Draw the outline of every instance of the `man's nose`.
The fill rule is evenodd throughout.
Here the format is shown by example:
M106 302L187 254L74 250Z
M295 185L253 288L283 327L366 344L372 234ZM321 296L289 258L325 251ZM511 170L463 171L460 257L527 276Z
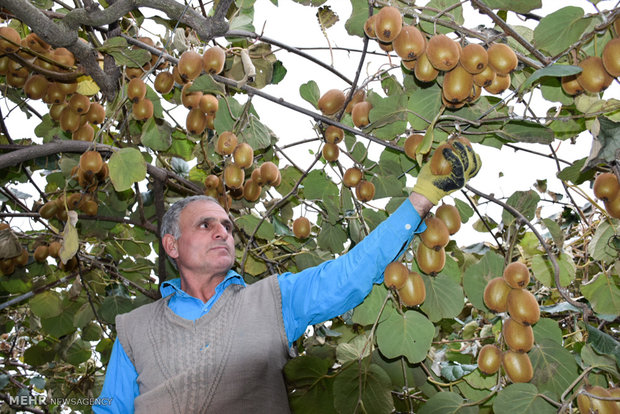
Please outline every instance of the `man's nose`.
M226 238L228 233L226 228L225 227L222 223L217 223L216 226L214 233L214 237L219 238Z

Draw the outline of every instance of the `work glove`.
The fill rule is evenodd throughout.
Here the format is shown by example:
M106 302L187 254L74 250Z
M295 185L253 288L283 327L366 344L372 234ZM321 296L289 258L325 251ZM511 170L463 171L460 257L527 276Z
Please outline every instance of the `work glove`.
M435 205L445 196L463 187L468 180L476 175L480 169L481 163L479 156L475 153L471 147L455 140L452 144L453 149L447 148L443 148L443 155L452 166L451 173L444 175L433 175L430 168L430 162L424 164L417 178L413 191L418 193L424 196Z

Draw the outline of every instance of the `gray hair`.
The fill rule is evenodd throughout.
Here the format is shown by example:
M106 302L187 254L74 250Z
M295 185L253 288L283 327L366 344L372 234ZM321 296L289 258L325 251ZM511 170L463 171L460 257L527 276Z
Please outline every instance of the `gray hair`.
M171 234L176 240L181 236L181 232L179 224L180 215L186 206L195 201L204 201L213 202L219 205L219 203L214 197L203 195L195 195L180 200L171 205L163 217L161 222L160 235L162 238L167 234ZM168 256L168 258L177 269L176 261L172 258Z

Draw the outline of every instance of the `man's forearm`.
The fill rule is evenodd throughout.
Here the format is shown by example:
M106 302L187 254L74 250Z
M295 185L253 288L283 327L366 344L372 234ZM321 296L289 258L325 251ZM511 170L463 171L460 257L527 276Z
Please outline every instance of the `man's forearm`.
M408 197L413 206L423 220L433 206L434 206L432 202L428 200L425 196L415 192L412 192Z

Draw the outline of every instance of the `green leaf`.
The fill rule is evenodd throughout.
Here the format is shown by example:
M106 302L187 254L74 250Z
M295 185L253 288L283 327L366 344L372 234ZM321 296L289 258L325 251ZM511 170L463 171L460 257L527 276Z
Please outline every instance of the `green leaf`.
M134 148L127 147L119 150L113 153L108 162L109 172L110 179L116 191L121 192L130 189L134 183L139 182L146 178L146 163L140 151Z
M613 163L616 159L616 155L620 149L620 122L615 122L603 116L597 118L600 130L598 134L594 134L595 136L589 157L586 163L586 168L591 168L601 163Z
M23 358L25 363L35 366L39 366L45 364L54 360L56 352L46 341L41 341L25 350Z
M201 91L205 94L222 95L226 95L226 90L224 85L219 83L214 80L212 76L208 74L204 74L195 79L192 84L188 89L189 92Z
M134 307L133 301L128 298L120 296L107 296L104 300L100 307L99 312L99 316L105 321L109 323L115 323L115 318L118 314L122 314L131 311Z
M378 325L376 334L378 347L382 354L388 358L396 358L401 356L405 356L409 363L414 364L424 360L430 348L435 331L434 325L424 316L417 311L409 310L403 315L395 311L390 313L389 317Z
M31 311L37 316L46 318L58 316L63 312L62 301L58 293L54 291L46 291L33 297L29 302Z
M433 278L422 274L426 291L426 298L424 302L421 306L422 311L427 314L429 318L432 322L436 322L442 319L455 317L462 311L464 304L464 298L463 291L460 285L453 280L449 275L441 274Z
M459 212L461 219L462 223L467 223L470 218L474 215L474 211L473 208L471 208L469 204L459 199L455 199L455 206Z
M374 324L382 307L388 293L387 289L383 283L378 285L374 285L370 293L361 304L355 308L352 319L354 323L365 326ZM380 322L386 319L390 312L384 311L381 315Z
M82 330L81 338L85 341L95 341L101 339L102 333L101 327L95 322L91 322L85 326Z
M258 150L268 148L271 144L271 139L272 133L270 129L262 123L260 121L256 116L250 114L248 124L240 134L240 140L249 144L255 151Z
M150 117L142 126L142 132L140 137L141 143L147 147L156 151L164 151L170 148L172 144L172 128L166 121L158 120L154 117Z
M620 343L610 335L586 323L586 328L588 332L588 336L587 343L592 345L592 346L597 352L614 357L618 366L620 366Z
M445 20L458 25L463 25L464 22L463 11L459 0L430 0L425 6L423 10L425 15L433 17L437 16L439 20ZM427 33L433 34L434 33L440 33L444 34L452 32L454 30L425 20L420 22L420 28ZM449 7L450 9L448 12L444 13ZM456 7L452 6L459 5Z
M542 4L541 0L522 0L518 1L508 0L485 0L485 3L489 8L494 9L513 11L517 13L527 13L535 9L541 8Z
M531 265L531 269L535 278L544 285L548 287L554 287L555 285L553 267L551 261L540 255L532 256ZM566 253L562 253L558 256L556 256L560 272L560 282L563 288L567 286L576 278L576 267L572 258Z
M620 233L620 225L616 229L607 221L601 221L593 237L588 246L588 252L594 260L610 263L618 259L618 252L610 241L616 237L616 233Z
M527 220L531 221L535 216L537 206L540 200L540 196L533 190L526 191L517 191L509 197L506 203L521 213ZM502 220L505 225L511 225L516 218L508 210L504 209L502 216Z
M474 388L479 389L488 390L497 384L497 373L492 375L488 375L484 374L479 370L474 370L463 378L468 384Z
M288 361L284 368L284 374L288 383L292 384L297 388L311 386L314 382L327 374L330 367L333 363L333 361L305 355L297 358L294 358Z
M523 93L523 90L527 89L532 85L538 80L544 77L561 77L570 76L581 72L582 68L578 66L570 65L556 64L552 64L552 65L536 70L533 74L529 76L519 89L519 93Z
M73 313L69 310L65 309L61 314L56 316L47 318L41 319L42 330L47 333L57 338L67 335L75 331L75 327L73 325Z
M366 368L354 362L342 370L335 379L333 387L334 393L334 404L338 412L343 413L351 413L358 412L357 408L360 404L362 412L377 414L388 414L393 412L394 408L394 403L391 394L391 382L389 377L385 371L376 364L371 364Z
M368 18L368 4L366 0L351 0L352 10L351 15L345 23L345 28L348 34L354 36L358 36L363 38L365 36L363 28L365 22Z
M261 224L261 218L249 214L241 216L235 220L235 224L247 234L250 235L254 233L256 229L260 223L260 226L256 232L255 237L266 240L273 240L275 236L275 229L272 223L264 219Z
M300 96L305 100L312 104L316 108L318 108L318 101L320 97L320 89L315 81L312 80L300 86Z
M453 392L445 392L440 392L434 395L424 403L419 411L419 414L454 414L458 413L463 414L471 414L479 412L477 407L462 407L465 403L464 399L459 395Z
M571 166L567 167L560 171L557 175L558 178L564 181L569 181L574 184L578 185L593 178L595 174L595 170L584 170L584 166L587 159L583 158L574 162Z
M586 366L594 367L598 367L610 373L616 377L620 375L618 371L616 360L614 357L606 354L600 354L596 352L591 344L587 344L582 348L580 356L583 362Z
M63 359L67 362L72 365L77 366L82 363L87 361L91 356L91 352L90 345L86 342L78 338L75 340L65 352L63 352Z
M536 342L540 342L544 339L549 339L554 341L559 344L562 344L563 338L562 331L557 321L549 318L541 318L533 327L534 337Z
M564 239L564 235L563 231L559 225L553 220L549 219L543 219L542 221L552 237L554 242L559 249L561 249L563 244Z
M482 310L489 311L484 303L483 296L485 287L491 279L502 276L504 267L504 258L496 253L489 251L480 259L478 263L469 266L466 270L463 277L463 286L466 294L469 300L475 308Z
M303 181L303 187L304 189L303 194L306 199L317 200L325 199L331 196L339 196L339 191L337 185L333 183L323 170L312 170Z
M549 403L540 397L536 386L528 383L511 384L499 392L493 404L494 412L499 413L526 414L551 414L556 412L556 409Z
M614 276L604 273L600 273L586 284L582 284L580 287L581 292L590 303L595 312L602 314L616 315L620 313L620 288L618 288L618 282L614 280Z
M370 180L375 186L375 194L374 199L378 199L388 197L397 197L405 195L404 184L399 181L396 176L390 175L387 176L383 175L373 176Z
M370 112L369 116L371 124L366 129L378 138L392 140L405 132L407 127L407 118L408 112L406 106L407 97L403 94L395 94L382 99L376 94L370 94L367 99L373 106Z
M584 18L584 10L579 7L569 6L558 10L542 18L538 24L534 31L534 43L537 48L542 49L553 55L559 54L579 40L590 24L590 18Z
M456 381L467 375L471 373L475 370L477 370L477 364L461 364L457 362L442 362L441 369L441 376L451 382Z
M543 339L534 345L534 347L529 353L534 372L534 376L530 383L536 386L540 392L542 392L554 399L559 400L561 395L578 376L578 367L573 355L560 344L550 339Z
M226 131L230 131L234 130L235 124L244 112L243 106L236 100L233 97L225 96L219 100L218 110L215 116L214 126L218 134Z
M320 413L336 413L333 403L333 378L326 376L333 361L310 356L301 356L290 360L284 367L284 373L287 379L287 383L295 386L295 393L290 396L291 409L296 413L305 413L309 414Z
M113 37L107 39L102 46L98 48L100 52L114 56L115 61L118 66L141 67L151 60L151 54L147 50L139 48L134 49L130 48L127 42L124 38L119 36Z
M500 137L509 141L516 142L520 142L544 144L550 144L554 139L553 131L549 128L534 122L524 121L510 121L504 125L501 129L492 131Z
M317 238L317 242L320 247L336 254L341 254L344 249L344 244L348 238L346 233L340 224L333 225L327 222L323 222L320 233Z
M338 345L336 351L336 357L339 363L344 364L348 362L360 360L370 355L371 348L368 336L365 334L355 336L348 342L343 342Z
M407 108L411 112L407 114L407 119L411 125L412 128L418 130L425 130L429 125L439 111L442 105L442 91L440 86L435 82L430 85L430 86L416 89L410 93Z

